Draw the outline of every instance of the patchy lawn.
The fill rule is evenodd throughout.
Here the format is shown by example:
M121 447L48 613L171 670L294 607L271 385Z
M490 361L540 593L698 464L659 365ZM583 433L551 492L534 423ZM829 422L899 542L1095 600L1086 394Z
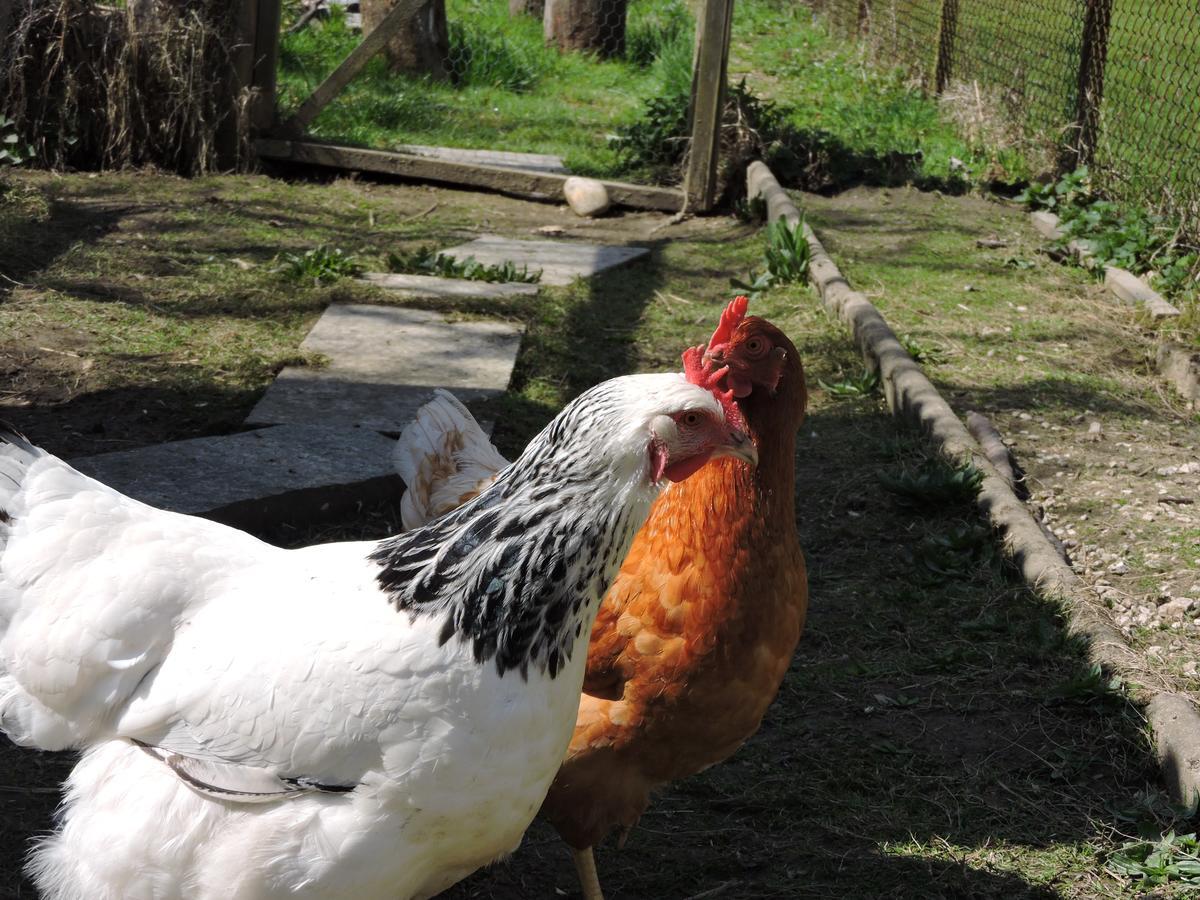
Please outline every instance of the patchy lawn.
M597 853L601 876L611 898L723 896L733 898L1131 898L1143 894L1139 881L1114 871L1109 857L1143 828L1159 835L1173 820L1158 790L1141 720L1124 697L1090 675L1053 610L1011 576L967 503L925 511L902 504L876 476L917 468L928 454L920 435L898 431L877 395L841 396L822 387L857 378L862 364L840 324L828 320L806 288L770 290L753 307L789 331L804 357L812 387L811 413L799 439L797 513L810 568L812 603L808 630L783 688L761 731L733 760L664 792L621 851L607 844ZM50 450L70 455L234 429L327 302L392 302L381 292L344 280L322 287L286 282L271 270L278 254L325 244L377 265L390 249L449 244L482 230L517 237L550 223L584 239L635 242L653 248L648 261L532 300L430 303L455 314L520 319L528 329L510 392L494 407L502 449L513 454L570 397L601 378L628 371L674 368L681 348L705 338L730 292L727 279L759 265L763 236L753 227L718 217L669 226L664 215L631 214L585 223L556 208L486 195L344 179L323 184L252 177L182 181L147 173L101 177L21 175L0 221L0 273L20 284L0 294L0 411ZM1148 387L1127 398L1084 366L1062 386L1050 376L989 363L969 378L976 344L1008 354L1005 325L956 316L951 290L1019 323L1000 286L1038 275L1086 297L1086 286L1066 270L1013 270L997 260L968 275L982 290L963 293L961 268L975 258L940 242L972 241L986 206L953 207L940 231L900 210L890 249L848 249L877 231L872 196L857 207L807 204L852 280L867 290L908 285L912 334L944 354L935 373L956 399L1012 398L982 408L1039 434L1043 419L1075 434L1067 409L1091 407L1114 432L1153 415ZM18 868L29 839L47 829L70 755L42 755L5 746L0 827L0 895L33 897ZM578 894L568 854L544 826L536 825L515 857L459 886L448 896L510 898ZM290 523L289 543L383 535L395 528L395 510L379 507L335 527ZM1061 323L1033 325L1024 355L1050 367L1055 344L1079 340L1064 312ZM932 257L904 261L927 244ZM1185 896L1170 886L1155 896Z

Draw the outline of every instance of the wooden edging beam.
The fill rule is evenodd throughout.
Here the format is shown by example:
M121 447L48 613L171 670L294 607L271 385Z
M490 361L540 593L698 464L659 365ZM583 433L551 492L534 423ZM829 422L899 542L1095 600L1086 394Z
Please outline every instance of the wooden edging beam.
M256 151L261 158L390 175L454 185L488 189L525 198L553 202L564 201L563 186L569 175L537 171L496 167L393 152L346 147L309 140L263 140L256 141ZM683 208L683 194L676 189L638 185L619 182L603 182L612 203L629 208L677 212Z
M1031 588L1060 604L1066 618L1068 634L1086 641L1090 658L1135 685L1144 677L1136 655L1119 632L1099 613L1086 585L1056 551L1028 511L915 361L911 358L881 314L862 294L853 290L809 226L802 224L811 251L810 277L827 310L848 324L867 364L879 373L892 414L921 426L945 456L959 463L972 463L984 476L977 503L992 525L1002 533L1005 550ZM1200 713L1183 694L1143 686L1139 694L1154 735L1158 759L1172 794L1187 803L1200 794ZM803 223L800 213L764 163L754 161L747 170L748 196L765 198L771 222L781 218L794 225Z
M284 129L291 134L303 133L320 112L329 104L366 65L369 61L402 26L430 0L399 0L379 23L324 81L313 92L284 124Z

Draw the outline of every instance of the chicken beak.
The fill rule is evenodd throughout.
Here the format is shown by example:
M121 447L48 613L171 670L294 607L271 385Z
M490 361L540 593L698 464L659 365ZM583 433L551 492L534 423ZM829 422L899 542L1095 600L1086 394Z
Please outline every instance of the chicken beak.
M745 433L737 429L731 429L725 441L718 445L714 451L713 457L727 456L739 459L754 467L758 465L758 453L750 437Z

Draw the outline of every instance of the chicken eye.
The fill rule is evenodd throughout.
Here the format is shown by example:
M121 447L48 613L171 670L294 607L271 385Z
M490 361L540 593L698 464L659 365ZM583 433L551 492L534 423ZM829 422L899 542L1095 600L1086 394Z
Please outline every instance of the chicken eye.
M699 426L703 417L697 412L692 411L684 414L682 418L682 423L687 427L694 428Z
M766 343L764 339L757 337L748 339L745 346L748 352L753 355L759 355L766 351Z

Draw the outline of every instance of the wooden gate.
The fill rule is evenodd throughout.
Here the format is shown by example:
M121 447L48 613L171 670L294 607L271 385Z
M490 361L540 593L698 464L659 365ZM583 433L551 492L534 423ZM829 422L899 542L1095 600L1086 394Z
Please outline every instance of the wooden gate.
M372 150L322 140L307 134L311 123L428 0L400 0L387 15L287 119L279 122L276 104L276 79L282 0L250 0L240 7L239 33L243 36L235 58L239 80L251 89L250 119L253 130L255 151L260 158L400 176L420 180L489 189L533 199L561 202L566 175L541 171L496 167L391 151ZM708 212L715 204L721 116L723 107L733 0L703 0L698 21L692 95L692 144L683 190L618 182L604 182L612 202L627 207L675 212Z

